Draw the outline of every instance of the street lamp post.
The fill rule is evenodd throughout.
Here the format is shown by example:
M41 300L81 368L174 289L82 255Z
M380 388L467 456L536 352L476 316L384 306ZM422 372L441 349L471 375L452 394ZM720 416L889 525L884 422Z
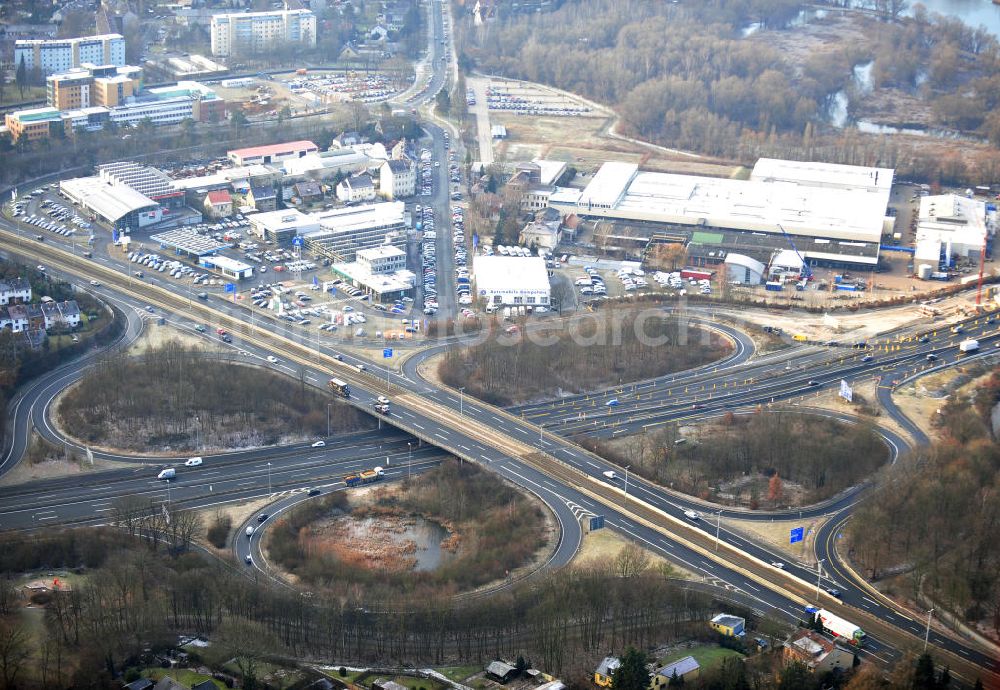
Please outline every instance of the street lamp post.
M330 437L331 433L331 409L332 403L327 403L327 437Z
M820 592L822 571L821 564L827 559L820 559L817 563L817 578L816 597L817 603L819 603L820 597Z
M460 394L460 416L464 416L464 393L465 387L459 387L458 390Z
M928 612L926 629L925 634L924 647L923 649L925 653L929 642L929 635L932 616L935 609L931 608Z
M628 485L628 473L631 465L626 465L624 468L625 472L624 485L624 504L627 505L628 493L627 495Z
M412 442L407 442L408 450L407 478L409 479L411 474L412 448Z
M271 481L271 462L267 462L268 482L268 492L269 496L272 492Z
M717 524L715 546L715 551L718 551L719 545L720 535L720 531L721 515L722 509L716 511L717 515Z

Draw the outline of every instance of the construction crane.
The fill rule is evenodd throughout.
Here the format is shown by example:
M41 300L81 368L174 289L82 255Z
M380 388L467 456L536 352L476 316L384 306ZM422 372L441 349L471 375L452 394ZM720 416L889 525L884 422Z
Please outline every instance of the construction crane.
M802 263L802 277L808 280L812 280L812 272L810 266L798 250L791 236L784 229L781 224L776 224L777 227L788 240L792 248L796 255Z

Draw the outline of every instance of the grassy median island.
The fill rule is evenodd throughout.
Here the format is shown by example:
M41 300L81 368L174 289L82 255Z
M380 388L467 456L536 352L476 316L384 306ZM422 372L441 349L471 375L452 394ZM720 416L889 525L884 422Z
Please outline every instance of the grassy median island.
M688 326L686 320L671 317L658 310L596 313L543 331L496 332L483 342L467 348L450 350L437 367L440 379L450 387L464 387L466 393L487 402L503 406L553 398L561 394L580 393L685 370L720 359L732 350L729 341L705 330Z
M850 424L823 416L785 411L763 411L747 415L727 414L718 419L683 428L667 425L640 434L608 441L584 439L583 443L613 462L631 465L631 471L655 482L706 499L753 508L805 505L827 498L866 479L887 462L887 446L868 421Z
M137 451L195 451L263 446L326 435L329 409L330 428L335 432L348 432L373 427L373 419L329 394L306 385L304 380L292 379L260 367L248 366L229 357L188 348L172 341L134 356L113 353L96 364L79 383L66 392L57 408L59 423L68 434L90 445Z
M547 542L546 515L537 503L489 472L451 459L432 470L403 483L372 485L368 488L337 492L305 503L283 515L269 528L266 546L270 560L297 578L300 583L361 601L380 596L411 594L422 596L450 595L500 580L532 561Z

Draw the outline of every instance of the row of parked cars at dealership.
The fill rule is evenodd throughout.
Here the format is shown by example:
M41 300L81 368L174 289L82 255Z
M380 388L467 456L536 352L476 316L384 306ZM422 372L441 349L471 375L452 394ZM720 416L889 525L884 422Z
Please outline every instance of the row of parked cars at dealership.
M434 315L438 309L436 282L437 273L436 244L437 235L435 229L434 210L429 206L417 207L416 212L420 214L423 233L420 247L422 258L423 312L428 315Z
M469 305L473 303L471 292L471 283L467 263L467 254L464 230L464 210L458 206L452 206L452 217L453 235L455 258L456 289L458 304L463 305Z

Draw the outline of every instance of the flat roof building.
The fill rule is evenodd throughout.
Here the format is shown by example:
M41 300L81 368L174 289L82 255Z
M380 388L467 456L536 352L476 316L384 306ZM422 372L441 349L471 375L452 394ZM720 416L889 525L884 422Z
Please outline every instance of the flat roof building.
M37 67L45 75L80 67L84 63L121 66L125 66L125 38L119 34L105 34L101 35L56 39L38 39L16 40L14 50L14 69L23 61L28 72Z
M224 275L239 280L249 278L253 276L253 268L251 265L241 261L220 255L208 255L200 258L199 262L201 266L208 268L217 270Z
M953 194L921 197L916 232L916 238L918 245L932 246L932 242L940 243L948 260L955 255L964 258L977 257L981 251L988 235L992 236L996 230L987 224L986 207L985 202Z
M227 156L235 165L242 166L257 164L268 164L281 162L292 159L301 158L308 154L319 152L316 144L310 141L301 140L297 141L232 150L227 152Z
M303 235L320 229L319 221L312 215L303 213L295 208L268 212L256 213L247 216L250 226L250 232L260 238L281 243L287 242L297 235Z
M291 44L300 44L311 47L316 45L316 16L312 11L304 9L289 9L261 12L247 12L216 14L211 18L211 50L213 55L220 56L240 55L250 56L262 54L279 47Z
M154 224L162 220L162 210L159 203L125 185L113 185L100 176L89 177L64 180L60 182L60 190L69 199L116 229L127 231Z
M887 169L762 159L748 181L640 171L635 163L605 162L583 191L557 189L550 195L548 204L561 211L597 219L659 223L662 229L691 228L707 231L732 231L770 235L776 246L788 246L783 233L808 241L823 240L824 248L803 252L808 260L876 264L878 247L883 232L892 222L886 213L894 171ZM873 252L858 251L868 245L875 247Z
M354 261L358 250L372 248L387 244L403 247L406 241L405 206L402 201L361 205L319 212L311 214L319 223L320 228L302 232L306 245L313 251L339 262Z
M477 297L488 304L501 305L523 305L546 306L550 304L551 289L545 262L541 257L475 256L473 264L473 274Z

